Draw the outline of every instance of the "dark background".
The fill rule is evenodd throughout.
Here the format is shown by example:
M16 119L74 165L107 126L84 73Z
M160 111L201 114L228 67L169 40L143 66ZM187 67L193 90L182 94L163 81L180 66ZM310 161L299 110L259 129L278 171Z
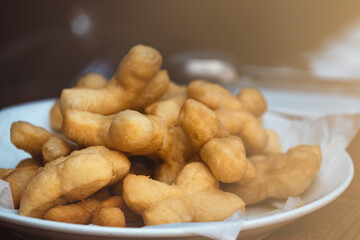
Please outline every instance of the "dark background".
M337 1L327 0L309 1L288 0L228 1L198 0L172 1L45 1L36 0L28 1L1 1L0 15L0 108L6 106L28 101L59 96L63 88L71 86L80 73L98 66L104 61L108 63L105 67L109 76L122 57L130 47L138 43L148 44L156 48L163 54L164 58L180 52L198 49L209 49L224 52L232 56L242 63L265 66L284 66L300 69L308 69L308 64L304 54L317 49L330 37L341 31L347 23L360 16L360 1ZM75 34L71 27L78 16L86 16L91 22L89 30L82 34Z

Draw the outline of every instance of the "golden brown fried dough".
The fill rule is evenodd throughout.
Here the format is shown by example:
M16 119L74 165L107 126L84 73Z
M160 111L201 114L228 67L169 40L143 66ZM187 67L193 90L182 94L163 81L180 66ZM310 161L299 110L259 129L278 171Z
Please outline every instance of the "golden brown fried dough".
M4 180L10 184L11 191L15 209L18 209L19 207L21 195L23 190L33 177L37 174L38 170L38 166L28 166L30 167L25 167L13 169L8 169L8 171L3 171L3 172L0 177L0 179Z
M186 135L189 141L195 149L199 149L201 158L208 166L217 179L223 182L235 182L240 180L245 174L247 170L247 160L243 144L240 138L230 136L222 126L214 111L210 109L203 104L191 99L187 99L180 111L179 120L180 124Z
M14 145L18 148L23 150L31 154L34 159L41 159L45 161L43 162L48 162L60 157L68 155L76 146L72 144L72 145L60 137L52 134L45 129L31 124L27 122L18 121L20 122L13 122L11 129L11 140Z
M93 216L92 220L92 224L101 226L116 227L126 227L126 224L124 212L119 208L117 207L105 207L98 210L97 210Z
M44 143L53 135L45 129L40 127L35 126L27 122L19 121L17 122L13 122L10 131L11 141L16 147L25 151L31 154L35 158L41 158L42 154L42 150Z
M203 104L191 99L187 99L180 110L179 119L180 124L187 138L191 144L195 149L199 149L212 138L223 137L227 135L224 130L219 120L214 112Z
M63 119L62 114L60 108L60 100L56 100L53 105L50 111L49 115L50 125L51 129L57 131L61 131L62 125L62 121Z
M92 218L91 223L95 225L103 226L116 227L126 227L127 223L126 222L125 215L123 209L127 208L124 203L121 197L122 196L113 196L103 201L96 209Z
M136 154L148 154L156 151L162 146L163 138L163 132L159 124L161 124L157 118L152 116L147 116L136 111L130 110L123 111L115 115L107 116L103 116L99 114L70 109L65 112L63 126L63 132L66 137L82 146L92 146L101 145L124 152Z
M27 158L22 160L16 165L16 168L30 167L34 166L37 167L42 167L44 165L42 161L38 159L31 158Z
M214 111L218 117L225 128L229 133L241 137L248 155L260 154L264 150L268 143L268 135L257 119L251 114L247 112L237 111L232 110L228 109L219 109Z
M143 226L142 216L136 214L129 209L124 202L121 196L112 196L102 202L97 208L94 214L92 219L92 223L96 225L106 226L121 227L129 226L130 227L138 227ZM109 210L114 210L114 213L113 213ZM124 216L126 218L123 220Z
M169 78L168 74L166 70L162 70L157 73L149 82L138 96L139 97L135 98L130 108L136 110L142 110L147 106L151 104L164 95L168 88L169 82Z
M236 96L235 96L229 91L223 87L217 84L208 82L203 80L195 80L188 85L187 90L188 97L196 100L204 104L210 108L214 110L223 108L238 111L245 111L250 113L259 118L265 113L267 109L267 105L266 101L264 97L260 91L254 88L244 88L240 90Z
M11 174L17 170L13 168L10 169L0 168L0 179L3 179Z
M246 87L248 88L243 88L237 93L236 98L241 102L244 107L246 111L254 115L255 117L260 118L267 110L267 104L265 99L261 92L258 89L254 88L250 88Z
M291 196L298 196L306 190L317 175L321 165L321 152L319 146L299 145L288 150L287 153L282 153L265 156L258 155L251 158L250 159L254 165L257 175L248 181L242 180L240 182L228 184L224 184L222 187L225 191L233 192L243 199L248 204L254 204L262 201L268 198L284 199Z
M247 170L247 160L244 147L240 139L232 138L213 138L204 145L200 152L201 159L207 164L216 178L223 182L232 182L241 180L245 174Z
M224 192L218 189L212 189L206 191L195 193L190 196L185 195L177 198L167 199L162 201L146 210L143 214L143 217L145 225L154 225L174 223L193 222L199 222L222 221L234 214L238 210L244 211L244 202L234 194L228 192Z
M77 81L76 82L76 86L79 87L89 88L93 89L97 89L102 87L106 85L107 81L107 79L102 75L98 73L94 72L89 72L79 77Z
M161 149L155 153L164 163L158 167L154 178L162 182L170 184L173 183L177 175L184 166L186 164L187 160L191 158L195 153L193 148L187 139L185 134L180 126L169 126L164 132L164 138L163 145Z
M160 181L169 184L173 183L177 175L183 167L188 159L195 154L193 148L187 139L181 127L177 125L179 113L182 105L187 98L186 93L186 88L178 85L170 81L168 92L159 100L145 108L146 113L159 117L165 124L167 128L164 125L164 138L163 145L159 151L152 155L152 157L160 158L164 163L158 166L156 171L155 178Z
M90 88L95 89L103 87L107 83L107 79L103 76L101 74L97 73L90 72L83 75L78 79L76 83L76 87ZM56 100L50 111L50 123L51 129L52 129L56 131L61 131L63 118L60 107L60 99Z
M134 212L141 215L143 211L161 199L170 198L175 196L179 196L183 193L180 190L169 185L149 178L148 176L128 174L124 180L123 187L123 198L127 206Z
M242 111L246 110L244 105L234 96L228 90L221 86L217 84L208 82L203 80L195 80L190 83L187 88L187 93L188 97L193 99L204 104L210 108L215 110L216 109L223 108L235 110L242 110Z
M131 49L121 62L114 77L103 87L98 89L79 88L65 89L62 92L60 100L60 105L63 114L68 109L74 109L107 115L114 114L120 111L130 108L134 101L144 89L148 83L157 73L162 63L162 57L158 51L150 47L142 45L136 45Z
M168 92L160 99L145 108L145 113L156 116L160 118L165 122L167 126L174 126L177 122L178 116L182 105L185 101L187 99L186 90L185 86L180 86L170 81Z
M135 212L142 215L146 225L153 225L166 223L183 222L224 220L240 209L244 211L244 202L234 194L222 192L218 189L219 183L204 164L200 162L194 162L186 165L180 173L176 180L176 184L171 186L143 176L128 175L124 180L123 198L128 207ZM225 205L220 208L217 207Z
M46 220L61 222L80 224L88 224L91 222L91 218L97 206L104 200L110 197L111 195L110 191L106 187L106 189L101 190L84 200L79 202L67 205L62 205L56 206L48 210L45 214L43 218Z
M281 153L283 152L282 148L278 134L274 131L269 129L265 129L265 131L268 137L268 141L267 144L263 150L261 154L264 155L274 154L277 153Z
M51 136L44 144L42 150L43 161L46 163L54 160L60 157L66 156L67 155L71 152L71 148L67 142L62 138L58 136Z
M109 150L104 147L94 147L74 152L68 156L57 159L45 165L44 170L35 176L24 189L20 204L19 215L41 218L51 208L55 206L85 199L100 189L110 184L113 184L122 179L128 172L130 168L130 163L124 155L118 152Z

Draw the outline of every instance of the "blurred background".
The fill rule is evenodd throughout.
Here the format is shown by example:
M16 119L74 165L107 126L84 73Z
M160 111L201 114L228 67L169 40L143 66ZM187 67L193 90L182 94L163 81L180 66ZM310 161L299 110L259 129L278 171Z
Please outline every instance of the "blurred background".
M184 83L198 77L219 82L234 91L241 86L255 86L262 89L271 109L291 111L298 113L360 113L360 1L356 0L255 0L187 0L177 1L155 0L150 1L140 0L125 1L119 0L67 0L57 1L35 0L13 0L0 2L0 108L31 101L59 97L63 88L71 87L79 76L88 71L98 71L110 79L122 57L131 47L139 43L153 46L161 52L165 61L164 65L173 80ZM345 198L339 199L331 209L326 208L311 217L294 223L268 239L289 239L290 235L299 240L299 225L309 231L300 231L306 239L319 239L320 233L328 238L330 231L338 237L341 232L350 238L351 221L356 222L357 212L350 208L344 211L344 207L359 201L353 195L358 192L358 185L352 184ZM360 131L350 148L358 172ZM338 219L331 213L339 213L340 218L348 219L349 225L329 224L326 219ZM316 227L322 222L327 228Z
M190 74L205 73L225 76L224 82L236 84L242 81L248 85L271 86L295 88L304 88L310 90L325 88L330 91L353 96L360 96L360 1L353 0L337 1L333 0L301 1L292 0L224 1L203 0L167 1L163 0L147 1L138 0L128 1L113 0L101 1L90 0L86 1L44 1L39 0L25 1L14 0L2 2L0 10L0 108L29 101L59 96L62 89L71 86L79 75L87 71L98 71L110 78L121 59L132 46L139 43L150 45L158 49L163 55L165 61L164 67L169 69L170 76L177 81L183 81L196 76ZM183 74L184 60L189 58L202 59L220 59L220 62L208 62L197 64L193 73ZM213 72L209 71L209 65Z

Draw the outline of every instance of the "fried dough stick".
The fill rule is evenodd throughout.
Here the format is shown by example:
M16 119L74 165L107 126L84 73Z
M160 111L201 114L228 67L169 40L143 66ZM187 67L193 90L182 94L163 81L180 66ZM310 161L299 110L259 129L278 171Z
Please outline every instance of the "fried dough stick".
M214 110L223 108L238 111L245 111L250 113L259 118L265 113L267 109L267 105L266 101L260 91L254 88L244 88L240 90L236 96L233 96L231 92L226 89L218 84L212 83L202 80L195 80L188 85L187 90L188 97L196 100L204 104L210 108Z
M44 169L33 178L26 187L23 192L20 204L19 214L25 216L40 218L52 207L73 202L82 200L90 196L99 190L109 185L116 183L126 176L130 168L130 163L126 156L119 152L110 150L102 146L96 146L77 151L72 152L69 156L60 158L45 165Z
M180 222L211 221L216 221L223 220L230 216L238 210L244 210L244 202L233 194L224 192L218 189L219 183L206 166L200 162L194 162L186 165L179 174L174 185L171 186L149 178L145 176L138 176L130 174L124 179L123 198L128 207L136 213L142 214L145 225L153 225Z
M142 216L136 214L129 209L124 202L121 196L113 196L103 201L96 209L92 218L91 223L96 225L114 227L123 227L130 226L134 227L143 226Z
M65 111L63 125L63 132L66 137L71 140L82 146L92 146L101 145L124 152L131 153L134 155L142 155L149 154L156 151L162 146L164 135L163 129L164 129L163 123L156 116L147 116L136 111L132 110L125 110L117 114L108 116L71 109Z
M102 75L98 73L92 72L90 72L83 75L78 79L76 83L76 87L91 88L96 89L102 87L107 83L107 79ZM63 119L60 107L60 101L59 99L55 101L55 102L51 109L49 114L50 122L51 129L58 131L61 131L62 127L62 123Z
M133 110L125 110L117 114L108 116L70 109L65 112L63 124L63 132L66 137L80 145L87 146L103 145L133 155L147 155L152 153L165 162L171 168L165 170L168 174L162 174L164 181L170 183L172 182L185 163L185 159L191 155L191 146L188 142L185 135L180 127L168 127L163 120L155 116L145 115Z
M169 184L173 183L177 175L183 167L188 161L193 159L196 155L193 148L187 139L182 129L178 124L178 116L182 105L187 98L186 91L186 87L178 85L172 82L171 82L167 93L162 98L145 108L145 113L156 116L163 120L167 126L167 130L165 130L164 141L162 148L150 157L160 158L164 163L157 167L155 179Z
M104 200L112 196L110 192L106 187L105 189L99 191L94 194L86 199L76 203L66 205L62 205L56 206L48 210L43 217L46 220L78 224L90 224L92 216L97 206Z
M254 165L257 175L251 179L229 184L222 185L222 189L236 194L244 200L248 204L254 204L262 201L268 198L285 199L291 196L298 196L306 190L314 179L319 171L322 160L320 146L304 145L299 145L289 149L286 153L273 154L268 156L258 155L251 157L250 160Z
M243 144L240 138L232 136L230 136L222 126L214 111L210 109L203 104L192 99L188 99L183 105L180 112L179 119L180 124L188 139L192 146L199 151L202 161L206 163L216 178L223 182L235 182L241 180L246 174L248 167L248 162Z
M60 102L61 110L63 114L67 109L74 109L107 115L113 114L123 110L128 109L133 105L134 101L142 92L150 81L157 75L161 75L165 72L158 72L162 62L162 57L158 51L150 47L142 45L135 45L122 60L114 76L104 87L97 89L78 88L66 89L63 90L61 95Z
M10 184L11 192L15 209L18 209L20 204L20 200L23 190L26 186L38 172L38 167L36 166L27 166L29 167L24 167L12 169L0 169L0 179L4 180Z
M23 150L31 154L34 159L42 159L45 163L56 159L60 157L68 155L73 149L77 149L75 145L69 143L62 138L49 132L45 129L31 124L27 122L21 121L13 122L10 131L11 142L18 148Z

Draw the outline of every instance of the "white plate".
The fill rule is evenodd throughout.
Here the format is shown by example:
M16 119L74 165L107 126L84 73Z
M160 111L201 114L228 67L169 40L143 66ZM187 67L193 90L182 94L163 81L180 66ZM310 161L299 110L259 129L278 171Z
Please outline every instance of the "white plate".
M239 236L242 239L255 239L266 235L278 228L296 219L312 212L326 205L338 197L346 188L350 184L354 171L352 160L346 152L342 152L332 163L333 168L322 168L321 172L307 191L300 196L306 205L299 208L271 215L258 217L251 217L245 221ZM156 239L163 238L182 238L187 237L193 239L201 238L181 228L168 228L154 229L132 228L116 228L78 225L54 222L20 216L10 212L0 211L0 225L5 226L15 231L23 236L33 236L43 239L125 239L133 238L135 239L150 238ZM54 101L54 99L34 102L6 108L0 111L0 157L0 167L7 168L13 167L22 159L29 155L15 148L10 142L10 126L13 121L22 120L31 122L33 124L49 129L48 112ZM255 206L246 208L249 215L254 215L259 207ZM337 180L327 185L328 180L332 178L336 174ZM336 172L332 170L336 168ZM187 230L191 229L191 225Z

